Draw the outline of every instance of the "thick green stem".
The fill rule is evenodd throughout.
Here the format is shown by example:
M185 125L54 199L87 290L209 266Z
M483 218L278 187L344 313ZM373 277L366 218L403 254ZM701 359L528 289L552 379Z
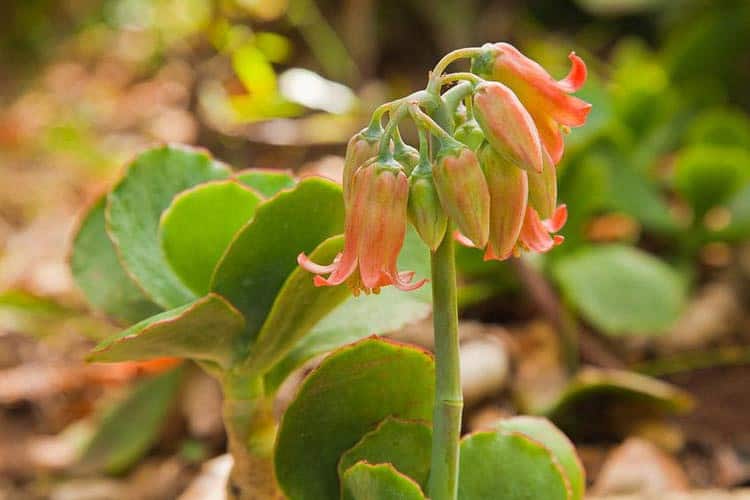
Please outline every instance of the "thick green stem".
M222 410L229 451L233 457L234 463L227 485L227 499L232 500L270 500L282 498L274 479L272 457L272 450L276 429L276 425L272 412L272 399L265 397L261 378L253 378L235 377L230 375L223 380L224 401Z
M433 422L432 464L429 487L430 497L433 500L455 500L457 496L458 482L459 448L463 402L461 389L457 307L456 274L452 230L450 222L443 241L431 256L433 296L433 313L436 369L436 389Z
M452 51L444 56L436 65L431 73L429 82L427 87L427 91L435 95L439 94L441 85L440 77L447 67L453 62L459 59L473 57L481 52L481 47L470 47Z

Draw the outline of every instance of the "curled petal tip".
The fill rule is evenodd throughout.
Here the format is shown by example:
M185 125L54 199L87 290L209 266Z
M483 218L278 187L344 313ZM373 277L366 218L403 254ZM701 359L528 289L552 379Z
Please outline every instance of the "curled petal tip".
M555 210L551 218L542 222L545 228L550 232L556 232L560 230L565 224L567 220L568 214L567 205L561 203Z
M317 264L310 260L310 258L304 253L300 253L297 258L297 263L304 269L312 273L317 274L326 274L332 272L336 269L337 265L337 261L340 260L340 255L335 258L332 264L326 266Z
M587 68L583 60L576 55L574 51L571 51L568 57L572 64L571 68L567 76L558 82L565 92L570 93L577 92L584 84L587 78Z

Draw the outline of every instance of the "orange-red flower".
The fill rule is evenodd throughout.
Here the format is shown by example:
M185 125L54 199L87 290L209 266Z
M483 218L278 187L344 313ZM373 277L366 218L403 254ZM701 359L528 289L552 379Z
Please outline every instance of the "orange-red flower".
M555 165L561 160L564 151L563 132L569 127L577 127L583 125L591 108L590 104L569 94L578 91L586 81L587 71L584 61L572 52L568 55L573 67L564 79L555 81L542 66L525 56L513 46L507 43L487 44L485 51L474 59L472 71L486 78L502 82L513 90L533 118L544 146Z
M356 296L362 291L378 293L381 286L393 285L402 290L413 290L423 285L425 280L412 283L414 272L397 272L397 259L404 242L407 222L407 203L409 187L407 177L398 166L377 162L373 162L359 168L353 176L351 198L346 212L344 249L330 265L320 265L313 262L302 252L298 257L298 263L305 269L318 275L314 279L315 286L335 286L346 282ZM330 274L326 279L322 274Z

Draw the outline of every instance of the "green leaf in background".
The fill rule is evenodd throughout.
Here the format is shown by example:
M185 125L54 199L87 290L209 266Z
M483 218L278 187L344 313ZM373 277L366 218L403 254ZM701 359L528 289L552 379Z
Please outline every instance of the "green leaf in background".
M270 198L283 189L290 189L297 183L291 172L281 170L263 169L249 169L235 173L233 177L239 182L248 186L265 197Z
M431 311L431 288L429 282L416 291L404 292L392 287L384 287L378 295L351 297L313 327L311 331L299 340L286 356L275 365L266 377L267 390L274 391L292 371L308 360L318 355L373 334L381 334L395 331L407 324L427 317ZM412 227L409 227L403 249L399 257L399 269L416 271L415 280L430 276L429 251Z
M734 147L738 147L750 150L750 119L747 114L735 109L727 109L719 108L705 111L695 118L687 134L687 142L691 144Z
M91 207L82 220L73 241L70 263L73 276L77 285L84 293L88 301L109 316L127 323L137 322L159 312L160 308L148 299L123 269L114 247L105 230L105 196L101 196Z
M108 410L98 427L96 433L86 447L79 460L79 465L84 471L103 470L111 474L119 474L124 472L144 456L157 439L176 397L183 377L183 367L176 367L138 383L129 395Z
M103 341L89 354L89 361L112 362L131 360L143 360L161 357L181 357L214 362L226 369L231 365L237 339L242 332L244 320L240 313L223 298L215 294L210 294L190 304L159 314L141 322Z
M366 434L362 438L357 444L342 455L338 465L339 477L343 480L346 472L361 460L371 464L390 464L398 471L406 475L424 488L426 486L430 468L432 436L431 428L423 422L402 420L389 417L379 424L377 428Z
M107 229L127 271L154 301L165 308L175 308L193 300L195 296L179 279L167 262L158 240L159 223L162 213L170 204L175 195L200 183L229 177L229 168L212 159L207 153L186 147L164 146L143 152L130 164L124 176L109 194L106 212Z
M211 277L216 265L238 230L251 219L258 203L262 200L261 196L238 182L230 180L209 182L202 184L178 194L167 209L162 213L159 235L163 252L169 264L185 285L198 295L202 295L208 292Z
M533 499L556 500L568 500L570 496L570 484L562 468L549 450L545 446L521 433L506 431L488 431L473 433L463 438L460 450L458 498L462 500L485 500L493 498L507 500L524 500Z
M651 335L663 333L677 318L685 305L686 293L686 284L677 272L654 256L635 248L619 245L607 245L595 247L584 248L572 254L562 257L554 263L553 272L565 296L586 320L607 334L615 336L632 334Z
M711 208L725 202L733 195L747 185L750 178L750 152L734 147L704 146L696 146L683 151L675 161L674 172L674 189L690 203L697 217L701 217Z
M343 231L344 210L341 188L331 181L312 177L302 181L293 189L281 193L258 206L254 219L237 233L232 243L220 261L213 275L211 289L230 300L244 315L247 321L245 338L246 348L257 334L265 320L279 291L288 277L297 266L297 257L300 252L310 253L324 240Z
M659 232L672 233L676 230L677 226L662 195L654 181L641 172L629 165L624 165L620 162L608 162L610 186L608 203L613 209L621 211L631 215L641 222L647 228Z
M363 461L352 466L343 474L342 483L342 500L424 500L425 496L417 483L397 470L390 464L381 464L373 465Z
M555 457L564 470L572 490L571 500L583 500L585 491L585 471L572 442L556 427L547 418L528 416L518 416L501 420L497 425L498 430L514 431L525 435L545 446Z
M550 419L567 434L581 439L600 439L623 438L637 429L640 424L669 415L683 413L693 408L693 400L687 393L663 381L628 371L585 368L575 376L555 402L547 408L537 410ZM581 419L580 415L587 415L587 419Z
M593 15L606 16L615 16L632 15L654 10L658 10L666 4L668 0L575 0L579 6Z
M313 284L313 275L308 271L298 266L289 276L276 297L272 307L244 364L250 372L262 374L289 351L293 345L333 309L344 301L352 294L348 286L318 287ZM309 257L315 262L331 262L343 248L343 234L329 238L321 243Z
M285 413L280 424L274 457L276 476L283 491L292 500L328 500L339 497L340 491L337 466L342 453L351 448L367 433L375 428L384 419L391 416L411 420L431 421L434 386L434 363L432 357L421 349L376 338L369 338L332 352L300 387L298 394Z

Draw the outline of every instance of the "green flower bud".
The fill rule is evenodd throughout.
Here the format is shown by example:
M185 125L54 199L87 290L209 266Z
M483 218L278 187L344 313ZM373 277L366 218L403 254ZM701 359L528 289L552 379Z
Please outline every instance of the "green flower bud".
M455 129L454 136L457 140L466 145L471 149L476 151L478 147L482 144L485 138L484 134L480 126L474 119L470 119Z
M393 152L393 156L403 167L407 175L411 174L411 173L420 161L420 155L418 150L402 141L397 141L394 145Z
M477 157L474 152L463 144L454 141L444 146L438 151L436 164L433 169L433 177L439 198L445 212L456 224L461 233L477 247L481 248L486 245L489 234L490 201L488 187Z
M434 182L429 164L420 164L414 171L409 179L410 184L408 206L408 217L422 239L432 251L436 250L444 238L447 225L447 217L441 205Z

